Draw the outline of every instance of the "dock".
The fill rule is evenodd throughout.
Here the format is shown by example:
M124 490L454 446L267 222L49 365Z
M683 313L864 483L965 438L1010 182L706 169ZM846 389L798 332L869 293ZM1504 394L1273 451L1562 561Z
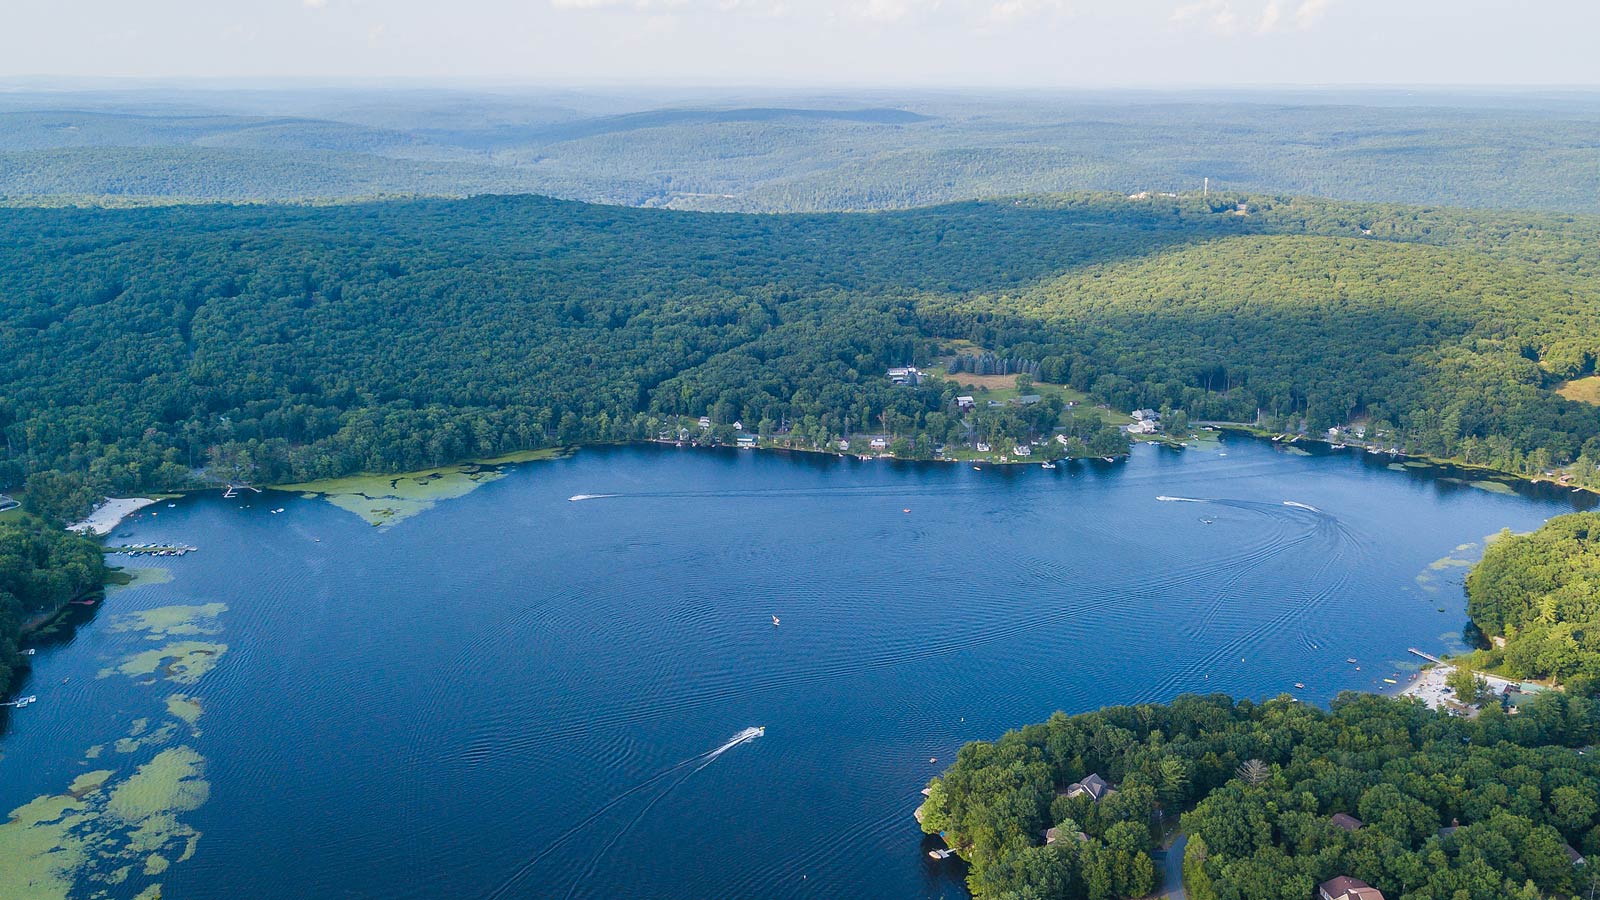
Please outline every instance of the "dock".
M236 485L231 483L227 485L223 498L227 499L231 499L237 496L239 491L249 490L258 494L262 493L262 489L247 485Z
M133 544L129 545L105 547L103 552L110 554L120 554L132 556L162 556L166 557L181 556L198 551L197 547L186 545Z
M1407 648L1409 653L1413 654L1436 664L1441 665L1445 664L1443 660L1433 655L1415 648Z

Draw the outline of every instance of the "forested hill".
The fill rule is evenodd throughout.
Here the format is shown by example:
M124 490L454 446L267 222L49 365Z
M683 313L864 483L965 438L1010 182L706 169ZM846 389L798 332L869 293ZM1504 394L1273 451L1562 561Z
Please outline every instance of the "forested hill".
M944 441L963 437L952 389L890 385L885 367L930 361L953 338L1032 364L1041 379L1071 383L1120 408L1173 406L1207 418L1263 419L1285 430L1367 418L1410 447L1522 470L1600 458L1600 412L1552 393L1556 380L1592 373L1600 335L1593 249L1600 223L1590 219L1215 196L1137 201L1099 196L997 201L867 215L718 215L596 206L524 196L320 207L191 207L127 210L0 210L0 483L13 485L48 469L73 473L114 492L186 485L206 465L266 481L410 468L540 446L650 437L678 414L789 431L804 446L865 428ZM1005 426L1037 438L1051 423L1020 419Z
M1556 679L1572 693L1586 694L1600 691L1600 513L1580 513L1556 517L1529 535L1503 535L1491 543L1467 579L1468 612L1476 626L1486 635L1503 638L1503 645L1478 654L1481 664L1500 668L1513 677Z

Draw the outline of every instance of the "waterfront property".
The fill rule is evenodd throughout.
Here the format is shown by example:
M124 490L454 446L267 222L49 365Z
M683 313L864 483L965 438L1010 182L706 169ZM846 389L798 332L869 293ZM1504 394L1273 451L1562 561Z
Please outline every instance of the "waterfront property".
M1318 897L1322 900L1384 900L1384 895L1376 889L1371 887L1365 882L1355 878L1341 875L1322 883L1318 887Z

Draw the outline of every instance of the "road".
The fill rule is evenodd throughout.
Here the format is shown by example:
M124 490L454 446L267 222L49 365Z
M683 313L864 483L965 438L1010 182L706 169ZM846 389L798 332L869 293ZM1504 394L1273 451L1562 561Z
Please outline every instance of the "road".
M1155 852L1153 859L1163 867L1164 877L1161 889L1151 897L1155 900L1187 900L1182 881L1182 862L1188 836L1179 833L1168 850Z

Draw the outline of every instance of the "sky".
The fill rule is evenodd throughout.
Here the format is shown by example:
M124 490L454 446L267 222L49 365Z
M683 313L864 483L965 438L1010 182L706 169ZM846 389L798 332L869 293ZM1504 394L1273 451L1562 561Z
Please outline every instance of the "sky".
M724 85L1062 88L1332 85L1600 86L1600 57L1592 43L1600 28L1600 0L135 0L5 0L0 6L0 78L81 78L478 82L555 85Z

